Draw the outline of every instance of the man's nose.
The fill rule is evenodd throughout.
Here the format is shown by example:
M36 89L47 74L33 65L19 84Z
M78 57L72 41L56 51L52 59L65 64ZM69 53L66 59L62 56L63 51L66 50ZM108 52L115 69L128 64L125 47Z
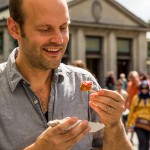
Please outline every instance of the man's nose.
M54 31L51 37L50 42L60 44L64 43L63 42L63 36L60 30L56 30L58 31Z

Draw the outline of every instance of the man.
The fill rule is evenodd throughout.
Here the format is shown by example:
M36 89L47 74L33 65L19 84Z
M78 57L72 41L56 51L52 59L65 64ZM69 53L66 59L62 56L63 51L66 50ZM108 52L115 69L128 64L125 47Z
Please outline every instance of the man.
M120 120L121 114L124 108L124 100L121 96L114 92L106 90L99 90L100 88L93 76L85 70L65 65L60 63L68 42L69 36L68 28L70 21L67 4L65 0L11 0L9 2L10 16L7 23L10 34L18 41L19 47L17 48L11 53L7 62L0 65L0 138L0 149L5 150L67 150L71 149L76 150L90 150L92 145L93 135L89 133L90 129L86 120L93 121L101 120L105 125L103 150L119 150L121 149L128 150L133 149L125 134L123 126ZM89 93L80 91L79 86L83 80L89 80L93 81L93 89L98 91L89 95ZM47 126L47 122L50 120L66 118L64 117L69 117L71 118L53 128ZM79 125L68 131L64 132L69 127L79 120L78 119L84 120Z
M127 99L128 95L127 91L124 90L122 84L123 86L123 81L120 79L118 79L116 83L116 90L115 91L119 93L125 100ZM124 126L127 132L126 126L127 116L127 115L129 111L130 110L127 110L123 112L122 119Z
M130 109L131 102L134 96L139 93L139 87L141 82L139 76L138 72L136 71L130 71L128 76L129 82L128 80L127 87L128 97L125 103L126 108L129 109Z

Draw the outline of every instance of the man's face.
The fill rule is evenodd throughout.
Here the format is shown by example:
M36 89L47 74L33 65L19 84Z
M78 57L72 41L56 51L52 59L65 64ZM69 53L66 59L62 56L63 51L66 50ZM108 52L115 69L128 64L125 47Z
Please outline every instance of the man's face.
M33 1L35 0L24 0L23 6L23 10L25 15L24 25L23 28L25 36L24 37L20 36L19 41L19 46L20 50L18 56L19 57L23 59L23 61L34 67L46 70L49 69L53 69L58 67L61 61L63 55L65 51L69 38L69 31L68 26L70 21L69 16L68 10L64 0L45 0L43 1L39 0Z
M144 84L141 88L141 92L144 94L147 94L149 91L149 87L145 85Z
M119 91L122 90L122 84L121 83L117 83L116 85L116 89Z

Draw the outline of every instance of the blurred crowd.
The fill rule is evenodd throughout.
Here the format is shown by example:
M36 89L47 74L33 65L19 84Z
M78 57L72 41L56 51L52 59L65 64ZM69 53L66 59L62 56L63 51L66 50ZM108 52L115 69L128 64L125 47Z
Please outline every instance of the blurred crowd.
M118 79L116 79L116 78L113 71L108 71L107 74L105 81L105 88L116 91L117 92L125 99L125 107L124 111L122 115L122 120L124 124L127 135L130 131L131 137L131 141L132 143L133 133L136 133L138 140L139 146L138 144L138 149L141 150L150 150L150 76L145 72L138 72L134 70L130 72L126 75L125 73L121 73ZM84 62L80 60L76 60L73 62L71 62L71 65L82 68L88 70L89 70L86 66Z
M106 79L106 88L111 89L109 90L114 90L120 94L122 95L125 100L125 109L122 115L122 119L127 133L131 132L131 141L132 143L133 133L135 132L138 138L139 145L138 146L139 150L149 150L150 148L150 79L149 75L145 72L140 73L136 71L130 71L127 76L123 73L122 72L119 76L119 80L118 78L116 82L115 80L114 71L109 71L107 76Z

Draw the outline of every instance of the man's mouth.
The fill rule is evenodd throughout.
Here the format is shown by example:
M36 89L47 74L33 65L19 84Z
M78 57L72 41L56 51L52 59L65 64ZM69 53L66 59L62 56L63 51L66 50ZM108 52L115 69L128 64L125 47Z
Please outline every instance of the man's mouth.
M58 48L43 48L45 51L50 52L57 52L61 50Z

